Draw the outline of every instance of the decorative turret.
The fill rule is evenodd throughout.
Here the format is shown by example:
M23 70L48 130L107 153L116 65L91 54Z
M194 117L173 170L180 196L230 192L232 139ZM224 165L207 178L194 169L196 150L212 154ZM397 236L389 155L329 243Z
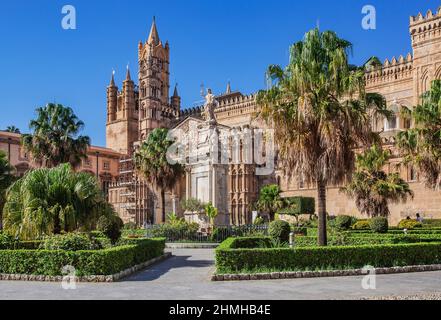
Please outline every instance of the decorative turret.
M134 83L131 78L130 71L129 67L127 65L127 70L126 77L125 81L123 83L123 87L124 105L123 110L124 114L124 118L128 118L132 117L135 109L135 92Z
M118 88L115 86L114 75L115 72L113 70L111 80L109 85L107 88L107 108L108 122L111 122L116 120L117 107L118 93Z
M181 99L178 93L178 88L177 90L178 85L176 83L173 95L171 99L171 104L172 108L179 111L180 109L181 103Z
M232 93L231 88L230 80L227 85L226 94L231 94Z

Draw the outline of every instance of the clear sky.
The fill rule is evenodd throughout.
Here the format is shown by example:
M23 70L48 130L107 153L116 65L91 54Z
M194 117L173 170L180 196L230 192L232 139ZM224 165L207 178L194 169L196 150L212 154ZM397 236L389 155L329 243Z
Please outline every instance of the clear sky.
M137 45L140 40L146 41L152 20L155 15L160 36L163 41L169 40L171 48L171 85L178 81L184 107L189 107L200 101L200 86L202 82L216 93L221 93L225 90L227 82L231 81L232 89L249 94L264 87L264 73L269 64L286 64L288 60L288 49L291 44L302 39L305 32L319 24L321 30L331 29L354 44L353 63L361 64L374 54L383 59L406 54L412 50L408 31L409 17L432 8L434 12L441 3L434 0L334 0L312 0L308 1L280 0L265 1L259 0L129 0L125 1L115 0L30 0L26 1L1 1L0 9L0 130L14 124L24 132L28 131L28 123L35 115L34 109L52 101L72 107L76 114L86 123L85 134L90 136L94 145L105 146L106 92L112 70L116 69L116 79L120 88L128 62L134 76L137 71ZM62 15L61 9L66 3L76 7L77 21L77 30L63 30L61 26ZM373 4L377 11L377 29L366 31L361 26L363 5Z

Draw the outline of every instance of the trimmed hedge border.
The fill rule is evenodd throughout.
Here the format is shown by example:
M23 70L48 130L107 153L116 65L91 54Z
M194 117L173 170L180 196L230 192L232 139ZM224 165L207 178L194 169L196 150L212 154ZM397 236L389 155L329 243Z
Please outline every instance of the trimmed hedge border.
M402 244L394 245L347 246L296 248L252 248L260 241L265 241L265 238L229 238L216 249L216 266L218 274L245 273L260 272L258 270L291 271L295 272L313 270L334 270L362 268L367 265L382 268L389 268L397 266L413 266L437 264L441 264L441 242L433 243Z
M91 282L95 283L104 282L108 283L112 282L116 282L133 274L154 264L162 261L170 257L171 257L171 253L165 253L164 255L155 258L141 264L137 265L115 274L111 275L101 275L89 276L75 277L77 282ZM0 274L0 281L29 281L52 282L60 282L63 280L63 276L56 276L34 275L12 274Z
M277 272L267 273L245 274L229 274L213 275L210 281L240 281L263 280L291 279L306 278L332 277L359 276L366 275L366 272L362 269L354 269L350 270L319 271L291 272ZM380 268L375 268L375 274L387 274L410 273L422 272L441 271L441 263L436 265L431 265L409 266L402 267Z
M102 276L113 275L137 265L144 263L164 254L165 242L164 238L158 239L122 239L120 246L101 250L79 251L39 250L0 250L0 274L12 274L42 276L62 276L62 267L69 265L73 266L77 272L76 276Z

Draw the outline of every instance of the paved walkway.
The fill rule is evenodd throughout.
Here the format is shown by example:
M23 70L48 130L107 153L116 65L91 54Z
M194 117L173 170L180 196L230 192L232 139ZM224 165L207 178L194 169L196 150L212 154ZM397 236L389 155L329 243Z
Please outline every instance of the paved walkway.
M441 272L388 275L377 276L377 290L364 290L361 285L362 277L356 277L281 280L238 282L212 282L208 279L214 270L214 251L210 249L178 249L172 251L175 256L163 262L118 283L103 284L79 283L76 290L64 290L59 283L15 282L6 282L0 281L0 299L85 299L89 300L100 299L114 299L123 300L136 299L145 300L166 299L170 300L187 299L233 300L242 299L280 300L285 299L359 299L365 297L388 296L403 296L424 294L441 293Z

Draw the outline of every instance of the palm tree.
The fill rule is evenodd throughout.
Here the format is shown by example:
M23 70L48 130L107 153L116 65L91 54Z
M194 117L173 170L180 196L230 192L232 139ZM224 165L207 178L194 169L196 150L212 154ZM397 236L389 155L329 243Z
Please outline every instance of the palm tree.
M3 208L5 201L5 199L6 191L13 182L15 178L13 174L14 170L13 168L8 161L6 153L0 150L0 231L2 228L2 216Z
M260 191L259 197L256 205L257 209L265 212L269 214L271 220L274 220L275 213L280 209L282 209L285 204L283 200L280 196L281 191L278 185L268 185L263 187Z
M96 178L86 173L75 173L69 164L64 164L52 169L44 168L31 171L12 185L7 193L4 209L4 230L11 234L26 239L34 239L49 235L79 230L88 231L94 227L100 216L113 214L113 210L106 202Z
M432 189L439 190L441 185L441 81L437 80L432 83L431 90L423 94L421 104L415 107L412 111L404 108L403 115L414 120L415 127L399 133L397 137L397 144L403 157L403 162L416 167L425 181L427 187Z
M159 189L162 207L162 222L166 222L165 201L165 193L167 190L171 190L176 183L181 177L183 173L183 167L179 164L170 164L167 158L167 151L174 142L167 139L168 131L167 129L155 129L149 136L147 140L143 142L141 146L134 155L134 161L136 170L149 182L155 185Z
M13 126L8 126L5 131L10 133L14 133L19 134L21 133L19 129L17 127Z
M390 202L396 203L401 202L405 202L409 197L413 199L413 194L407 182L400 178L399 173L385 173L382 169L388 163L390 156L388 150L383 150L380 146L374 145L363 153L357 155L356 166L356 170L353 174L351 183L340 190L355 199L356 205L360 212L371 217L388 217L390 212L388 206Z
M51 168L63 163L69 163L74 167L80 164L81 160L87 157L87 150L90 145L90 138L86 136L80 136L79 133L84 127L84 123L78 119L71 108L65 107L59 104L48 104L47 107L37 108L37 119L30 121L30 129L34 132L31 134L25 134L22 138L22 143L24 147L31 155L34 161L41 166Z
M379 113L387 115L384 98L377 94L366 94L364 77L365 69L352 66L348 64L348 54L352 47L351 43L338 37L333 31L320 32L317 28L305 34L304 40L294 44L290 51L290 61L285 70L278 66L273 65L268 68L269 89L259 93L257 101L260 106L258 117L264 120L270 128L274 128L276 141L280 152L280 163L287 176L301 178L307 183L317 185L319 228L318 245L327 245L326 222L326 186L337 185L343 182L349 177L354 166L355 157L353 148L365 144L370 144L377 136L372 133L369 116Z

